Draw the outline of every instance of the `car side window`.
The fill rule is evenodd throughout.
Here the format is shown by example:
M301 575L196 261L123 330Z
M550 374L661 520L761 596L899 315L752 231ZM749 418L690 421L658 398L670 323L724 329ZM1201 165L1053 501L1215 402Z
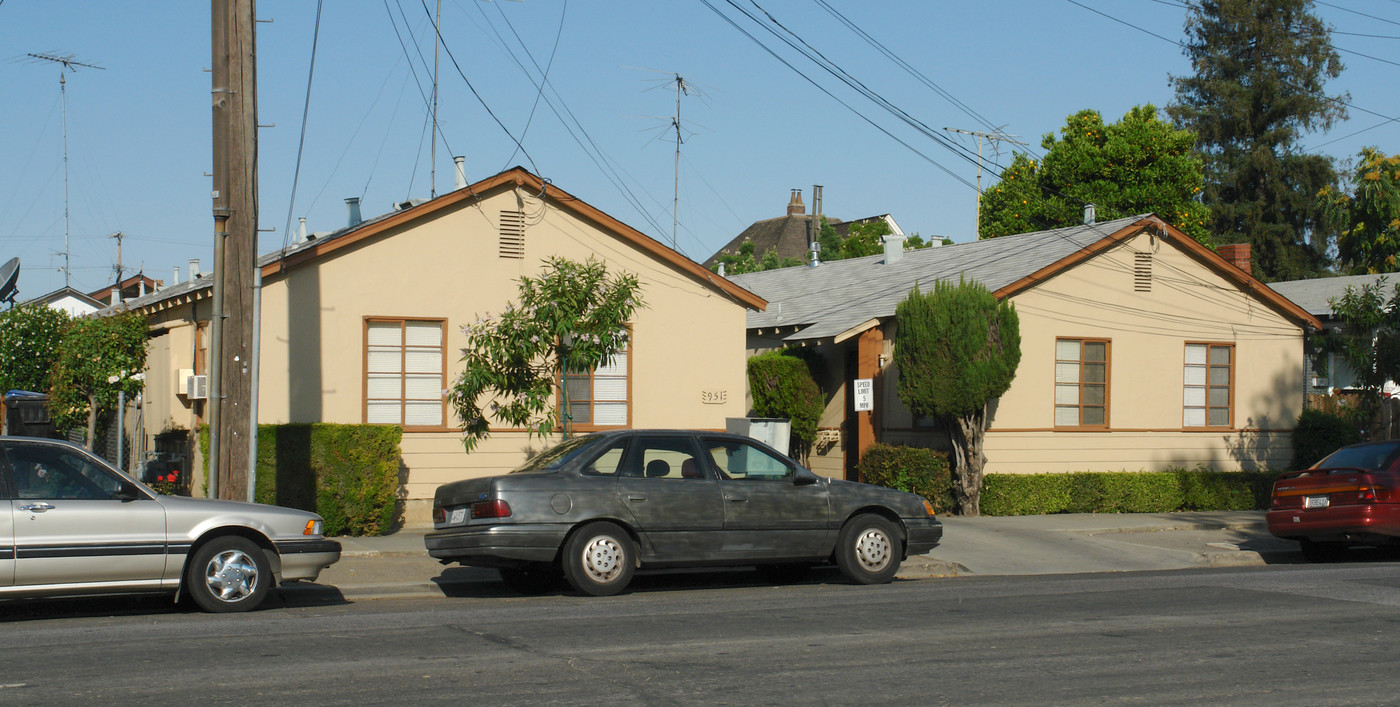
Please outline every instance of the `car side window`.
M724 439L705 439L703 443L712 461L724 480L742 480L771 481L790 480L795 472L792 466L785 460L755 445L743 441Z
M583 468L582 473L588 475L617 476L622 469L622 464L628 441L624 439L610 446L595 459Z
M121 488L121 480L80 454L62 448L36 445L12 445L5 448L4 453L12 474L17 497L22 499L87 500L112 499Z
M702 479L706 478L691 440L685 437L643 437L638 439L632 455L629 459L627 472L628 476L670 480L693 479Z

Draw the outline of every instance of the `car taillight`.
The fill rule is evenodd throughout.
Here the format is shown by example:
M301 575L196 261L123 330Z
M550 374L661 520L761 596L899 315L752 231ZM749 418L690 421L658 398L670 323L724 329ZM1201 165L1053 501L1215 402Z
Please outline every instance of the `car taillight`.
M447 513L445 507L434 507L432 517L434 523L444 523L447 519Z
M1387 501L1391 500L1390 489L1384 486L1374 485L1364 485L1358 488L1357 497L1358 501L1362 502L1373 501Z
M503 500L495 500L479 502L472 505L471 510L472 519L493 518L501 518L510 517L512 513L508 504Z

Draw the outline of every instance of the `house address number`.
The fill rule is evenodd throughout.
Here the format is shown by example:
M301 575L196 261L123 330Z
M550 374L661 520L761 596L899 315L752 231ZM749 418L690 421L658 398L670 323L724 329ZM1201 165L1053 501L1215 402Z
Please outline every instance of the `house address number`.
M722 404L727 402L727 390L702 390L702 404Z

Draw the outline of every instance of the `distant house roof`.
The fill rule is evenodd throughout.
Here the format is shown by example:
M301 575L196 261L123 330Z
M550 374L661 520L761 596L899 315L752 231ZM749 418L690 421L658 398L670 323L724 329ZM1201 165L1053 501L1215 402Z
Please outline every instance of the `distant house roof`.
M122 299L131 299L157 290L163 285L163 281L154 279L139 273L116 284L107 286L92 292L88 296L100 302L105 306L112 304L112 289L120 288Z
M323 256L380 235L389 230L461 203L476 199L481 194L503 187L524 187L560 209L589 222L650 253L697 280L733 299L747 308L761 309L767 305L761 297L710 271L681 254L520 167L515 167L486 179L413 206L367 219L360 223L261 256L256 260L264 279ZM211 274L121 303L120 308L156 310L207 296L213 282ZM109 306L103 313L115 310Z
M1298 305L1314 316L1324 319L1333 318L1332 308L1328 301L1342 296L1348 287L1359 289L1366 285L1380 282L1384 294L1388 299L1395 284L1400 284L1400 272L1387 274L1328 277L1270 283L1269 287Z
M27 301L21 304L41 304L56 309L60 309L76 316L90 314L103 308L106 304L68 286L66 286L52 292L39 296Z
M736 275L730 279L769 301L766 311L748 313L747 326L751 329L797 326L797 330L784 339L793 342L833 338L839 342L875 325L879 319L894 316L896 306L917 283L928 291L935 281L965 277L986 286L998 299L1009 297L1090 258L1149 228L1165 235L1198 260L1303 326L1321 327L1315 317L1158 218L1145 214L1106 222L988 239L934 248L907 251L895 263L885 264L884 254L831 262L815 267L795 267Z

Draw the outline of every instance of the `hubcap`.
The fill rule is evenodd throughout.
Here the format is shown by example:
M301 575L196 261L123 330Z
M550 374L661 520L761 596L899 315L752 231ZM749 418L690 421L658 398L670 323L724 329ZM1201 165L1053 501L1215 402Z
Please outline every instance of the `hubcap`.
M604 535L593 538L583 549L583 568L591 580L600 583L605 583L614 580L623 570L624 553L620 544L612 537Z
M862 568L869 572L880 572L888 566L892 558L891 543L885 533L878 529L871 528L864 531L856 540L855 555Z
M250 596L258 586L259 576L256 561L240 550L230 548L212 557L206 567L205 576L206 585L212 594L221 601L236 602Z

